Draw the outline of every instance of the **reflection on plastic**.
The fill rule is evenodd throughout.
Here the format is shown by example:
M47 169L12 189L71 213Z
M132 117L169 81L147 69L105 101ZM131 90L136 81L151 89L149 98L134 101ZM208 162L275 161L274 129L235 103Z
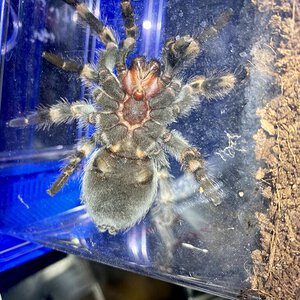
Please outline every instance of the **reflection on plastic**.
M145 7L144 20L142 24L142 34L141 38L142 42L142 54L149 58L157 57L156 58L160 57L160 54L162 42L162 25L164 20L165 6L165 0L161 0L157 1L153 0L147 0L145 3Z
M236 214L231 207L224 204L217 208L197 193L192 192L195 184L192 177L183 176L176 181L173 189L177 190L184 186L190 188L178 193L178 197L172 205L163 207L157 207L149 214L147 219L127 232L116 236L99 233L83 206L78 207L56 216L32 224L25 228L17 227L9 229L7 233L28 240L38 242L56 249L138 272L146 274L152 273L159 277L164 276L165 279L189 286L195 287L232 298L239 293L241 278L247 279L247 263L250 257L249 248L253 238L252 234L247 235L244 227L232 214ZM237 212L244 209L236 207ZM224 220L224 215L229 218Z
M69 210L79 198L79 185L68 187L60 194L60 199L46 199L46 185L50 185L50 178L46 178L47 170L39 172L39 186L43 193L37 193L36 185L30 185L34 178L31 167L18 178L23 192L16 188L16 196L10 197L1 209L4 213L1 222L10 221L8 225L0 229L4 233L112 265L235 299L248 284L247 279L251 271L251 251L257 244L257 233L255 212L260 209L261 201L253 176L256 162L253 151L253 135L258 125L255 112L271 83L252 66L251 79L246 87L237 86L231 96L220 101L207 101L186 118L175 125L194 146L201 148L205 161L212 160L211 168L222 183L224 194L222 203L216 208L203 195L196 192L197 187L192 177L185 175L177 179L172 187L175 196L174 203L155 205L141 223L124 233L113 236L99 232L82 206ZM75 93L70 84L63 81L60 72L55 72L44 63L42 73L40 64L33 65L41 60L40 49L47 46L71 56L70 48L75 46L70 42L80 37L73 21L68 21L76 16L65 6L68 17L61 27L60 18L53 17L50 32L55 35L55 41L46 39L35 43L36 49L33 55L18 44L22 56L14 59L22 62L21 68L13 72L29 77L15 77L17 83L25 84L17 88L10 86L8 91L31 96L21 99L14 93L5 102L10 116L24 106L28 110L35 106L39 93L48 99L49 104L67 91L69 96L74 98ZM159 57L162 39L162 30L166 30L166 38L189 33L199 34L224 8L231 1L202 1L159 1L149 0L143 2L145 9L141 24L141 39L144 43L138 52L149 57ZM261 34L259 28L265 28L245 2L240 1L235 4L235 15L239 18L228 25L228 30L206 44L198 61L186 71L187 78L190 74L205 74L214 70L231 69L251 58L252 38L256 39ZM29 131L9 131L8 135L3 135L5 151L18 160L24 161L27 147L25 136ZM59 147L53 155L45 152L50 133L40 132L29 136L34 136L33 142L28 138L29 155L31 160L34 148L38 143L37 151L43 149L40 161L59 158ZM84 53L84 62L93 61L95 50L94 40L87 34L85 43L79 44ZM62 211L67 201L71 202L65 213L54 213L45 217L44 212L57 207ZM68 133L54 142L67 144L66 140L72 135ZM171 160L172 174L176 177L176 167ZM19 161L12 171L20 172ZM24 69L38 71L31 74L24 73ZM30 217L26 224L20 216ZM137 10L141 2L134 1ZM109 6L113 1L102 1ZM257 42L259 47L263 47L263 42ZM36 88L29 92L34 82ZM163 24L165 11L167 22ZM40 33L40 27L32 29ZM61 42L67 48L60 49ZM17 201L17 205L12 207L13 201ZM15 141L14 136L23 138ZM3 162L7 163L8 158L4 157ZM48 83L52 86L50 94ZM89 7L93 6L90 0Z
M18 32L21 25L15 12L12 6L11 5L9 6L10 16L12 21L13 27L13 31L10 37L6 43L6 45L2 47L1 51L1 55L3 55L9 52L16 46L17 42Z

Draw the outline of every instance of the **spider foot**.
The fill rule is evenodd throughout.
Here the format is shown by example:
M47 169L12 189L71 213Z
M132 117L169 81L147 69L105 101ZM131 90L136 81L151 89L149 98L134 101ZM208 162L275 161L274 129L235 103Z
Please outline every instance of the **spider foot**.
M100 232L106 232L106 231L111 235L116 235L118 233L118 229L113 226L108 226L110 225L101 224L103 225L98 225L97 227Z
M176 38L171 38L166 44L163 50L163 59L166 65L165 76L168 75L171 77L182 68L184 61L189 61L196 57L200 53L199 43L193 39L193 37L188 35Z
M216 206L221 205L222 193L221 185L213 176L209 176L206 171L204 162L201 158L196 148L187 148L182 154L182 159L184 168L189 172L193 173L197 182L200 184L199 192L207 198Z

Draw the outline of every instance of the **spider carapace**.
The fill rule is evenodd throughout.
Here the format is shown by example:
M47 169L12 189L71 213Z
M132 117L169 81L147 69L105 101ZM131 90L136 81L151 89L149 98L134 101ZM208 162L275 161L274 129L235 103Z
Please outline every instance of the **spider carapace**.
M91 137L80 141L75 152L69 159L60 176L47 192L52 196L58 192L86 157L90 157L84 169L81 196L88 212L100 231L107 231L112 235L131 227L144 217L156 199L165 205L172 205L173 196L170 187L169 163L167 154L174 156L182 166L184 171L192 173L199 184L199 191L216 205L220 203L220 195L218 184L207 174L204 161L196 148L191 145L178 131L169 129L170 124L179 117L186 115L199 104L201 96L211 99L228 94L235 85L236 79L232 73L209 77L198 75L184 83L181 79L181 71L191 65L200 52L203 44L218 33L228 22L232 14L232 9L225 10L216 20L214 24L191 36L187 35L170 38L163 47L161 60L147 60L141 56L134 57L128 69L126 61L136 44L137 32L132 6L130 0L120 0L125 30L125 39L118 44L114 32L100 20L96 18L83 2L78 0L63 0L76 10L80 18L88 24L106 48L99 52L99 59L97 65L87 64L79 64L72 60L66 60L52 53L44 52L42 57L57 67L69 72L76 72L91 92L91 101L76 100L70 102L64 99L49 107L40 107L35 111L26 116L13 119L7 124L12 127L24 127L33 125L46 130L52 125L77 121L81 124L95 126L95 131Z

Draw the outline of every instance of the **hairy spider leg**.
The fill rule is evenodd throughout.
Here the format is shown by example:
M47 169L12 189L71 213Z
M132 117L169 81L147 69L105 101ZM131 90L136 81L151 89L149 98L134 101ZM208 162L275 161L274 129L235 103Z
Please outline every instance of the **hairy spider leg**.
M59 68L63 69L65 71L77 73L82 80L87 84L90 82L102 85L102 88L106 91L108 95L118 98L123 99L124 94L121 88L118 80L112 72L116 59L117 51L117 47L112 47L103 52L95 70L91 65L87 64L84 65L76 63L75 61L69 60L68 61L64 60L60 57L52 53L44 52L43 57L52 64Z
M207 99L211 99L224 96L230 92L233 88L235 84L236 79L233 73L229 73L219 76L213 76L207 78L203 76L198 76L193 79L187 84L190 89L190 93L195 95L202 96L206 97Z
M166 125L174 121L179 115L185 115L200 102L199 96L204 96L210 99L224 96L230 92L233 88L236 80L234 75L230 73L221 76L206 78L203 76L198 76L192 80L181 89L180 88L180 81L173 80L156 96L150 100L150 106L152 110L150 114L151 119L157 123Z
M59 177L52 185L47 191L47 192L50 196L54 196L55 194L61 190L61 189L65 184L68 179L74 172L85 157L86 157L92 152L96 145L96 141L93 135L89 140L87 140L83 143L81 142L78 147L76 151L70 158L68 163L63 169L60 176Z
M207 41L209 39L217 35L221 30L229 21L233 14L233 10L232 9L228 9L221 13L221 14L214 23L214 24L205 28L202 32L197 34L195 37L195 38L199 43L201 45Z
M121 5L122 13L124 20L126 34L126 38L123 42L120 50L118 50L117 43L112 31L107 27L91 13L85 4L77 0L63 0L68 4L74 7L80 16L93 30L99 34L101 40L106 46L106 52L108 53L103 52L101 57L97 66L97 72L89 65L84 65L78 64L73 61L65 61L61 58L53 54L45 52L43 55L49 62L64 70L78 73L80 77L89 83L89 81L100 83L104 91L110 96L118 98L123 98L124 95L119 82L115 75L112 72L115 65L120 67L120 60L121 62L122 68L126 70L126 65L125 61L127 56L132 50L135 44L135 40L137 32L137 28L134 22L133 10L130 1L122 0Z
M101 111L106 112L115 112L118 108L118 101L116 100L122 100L120 99L116 99L108 95L102 88L98 87L94 89L93 94L93 98L97 104L101 107Z
M121 0L121 7L125 30L126 38L132 38L135 40L137 36L137 27L135 23L134 16L134 12L132 8L131 1L129 0Z
M81 64L76 62L72 60L65 60L62 58L52 53L47 52L43 52L42 57L52 64L61 69L68 72L77 73L81 79L93 82L95 83L99 81L98 75L91 65L87 64Z
M117 59L116 63L116 67L118 75L122 78L126 72L127 70L126 63L126 59L128 55L132 52L134 48L136 43L137 33L137 27L134 21L134 12L132 8L131 1L129 0L121 0L121 5L122 15L124 22L125 31L125 35L126 39L121 42L121 46L119 50Z
M214 205L218 205L221 203L221 199L222 193L220 189L220 184L207 174L205 167L205 163L197 149L191 146L175 129L171 131L167 131L162 135L162 140L170 153L180 162L184 169L184 170L193 174L196 180L200 185L199 192L204 194L208 199L212 201Z
M171 185L170 181L172 177L171 176L169 172L169 164L159 164L158 168L159 188L159 192L160 196L159 199L162 204L169 204L174 200L174 196L172 192Z
M74 120L78 120L84 125L93 124L93 116L96 111L94 106L84 101L77 101L70 103L67 100L63 99L55 104L49 107L40 106L36 111L31 113L26 116L13 119L8 122L8 127L24 127L32 125L36 125L40 128L46 129L53 125L58 125L64 123L70 123Z
M168 40L165 45L163 49L162 59L164 63L165 69L162 75L161 74L161 79L167 84L171 81L174 76L184 67L190 64L200 53L202 44L212 37L218 34L219 32L228 22L233 13L233 9L228 9L223 12L218 18L214 24L205 28L203 32L196 35L192 37L188 35L181 37L174 37Z
M172 38L167 41L163 49L162 54L162 59L164 67L164 70L161 76L162 80L167 86L171 81L179 72L185 66L189 65L194 58L197 57L200 52L200 50L198 42L188 35L180 37Z
M168 85L169 86L164 87L161 92L151 99L149 104L151 109L153 110L165 108L170 107L176 100L179 93L181 89L181 84L179 80L178 80L173 79Z
M187 84L183 87L179 94L177 100L173 104L173 111L176 115L177 118L180 115L186 115L192 109L200 102L200 96L203 96L210 100L211 99L224 96L228 94L234 87L236 80L235 76L231 73L228 73L221 76L216 76L207 78L203 76L198 76L194 78Z
M119 66L126 69L126 65L125 61L127 56L132 50L135 44L135 39L137 31L137 28L134 22L133 10L130 1L126 1L122 0L121 7L125 25L126 37L125 41L123 41L121 49L117 51L118 47L117 44L117 40L113 32L109 27L105 26L103 22L95 17L89 10L85 4L78 0L63 0L68 4L74 7L82 19L99 35L100 39L106 46L107 54L105 54L105 59L101 59L97 67L98 78L95 79L104 84L103 89L111 96L115 97L115 96L119 97L122 93L119 88L119 84L112 72L114 65Z
M101 87L104 92L109 96L119 101L123 100L125 95L118 79L113 73L112 71L116 61L118 53L118 49L115 47L106 50L100 54L100 58L96 68L98 77L98 83Z
M169 170L170 166L164 151L160 149L157 153L155 153L153 157L157 164L157 170L159 190L158 204L152 211L152 216L154 220L157 225L167 226L171 225L175 218L175 215L173 209L173 202L175 199L174 194L171 187L171 180L172 176L170 175Z
M111 43L117 45L117 40L113 32L109 27L104 25L104 23L100 20L90 11L86 5L79 0L62 0L75 8L78 14L91 28L99 37L100 39L106 47L107 48L111 47Z

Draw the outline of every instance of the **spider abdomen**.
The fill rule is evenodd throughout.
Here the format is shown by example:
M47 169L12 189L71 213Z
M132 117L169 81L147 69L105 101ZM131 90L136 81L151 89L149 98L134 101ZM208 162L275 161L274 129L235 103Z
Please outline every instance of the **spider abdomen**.
M82 198L89 214L101 232L107 230L112 234L125 230L131 227L144 217L152 205L154 201L157 188L157 171L154 162L150 158L140 159L131 159L115 155L107 149L102 148L93 155L86 168L83 179L82 192Z

